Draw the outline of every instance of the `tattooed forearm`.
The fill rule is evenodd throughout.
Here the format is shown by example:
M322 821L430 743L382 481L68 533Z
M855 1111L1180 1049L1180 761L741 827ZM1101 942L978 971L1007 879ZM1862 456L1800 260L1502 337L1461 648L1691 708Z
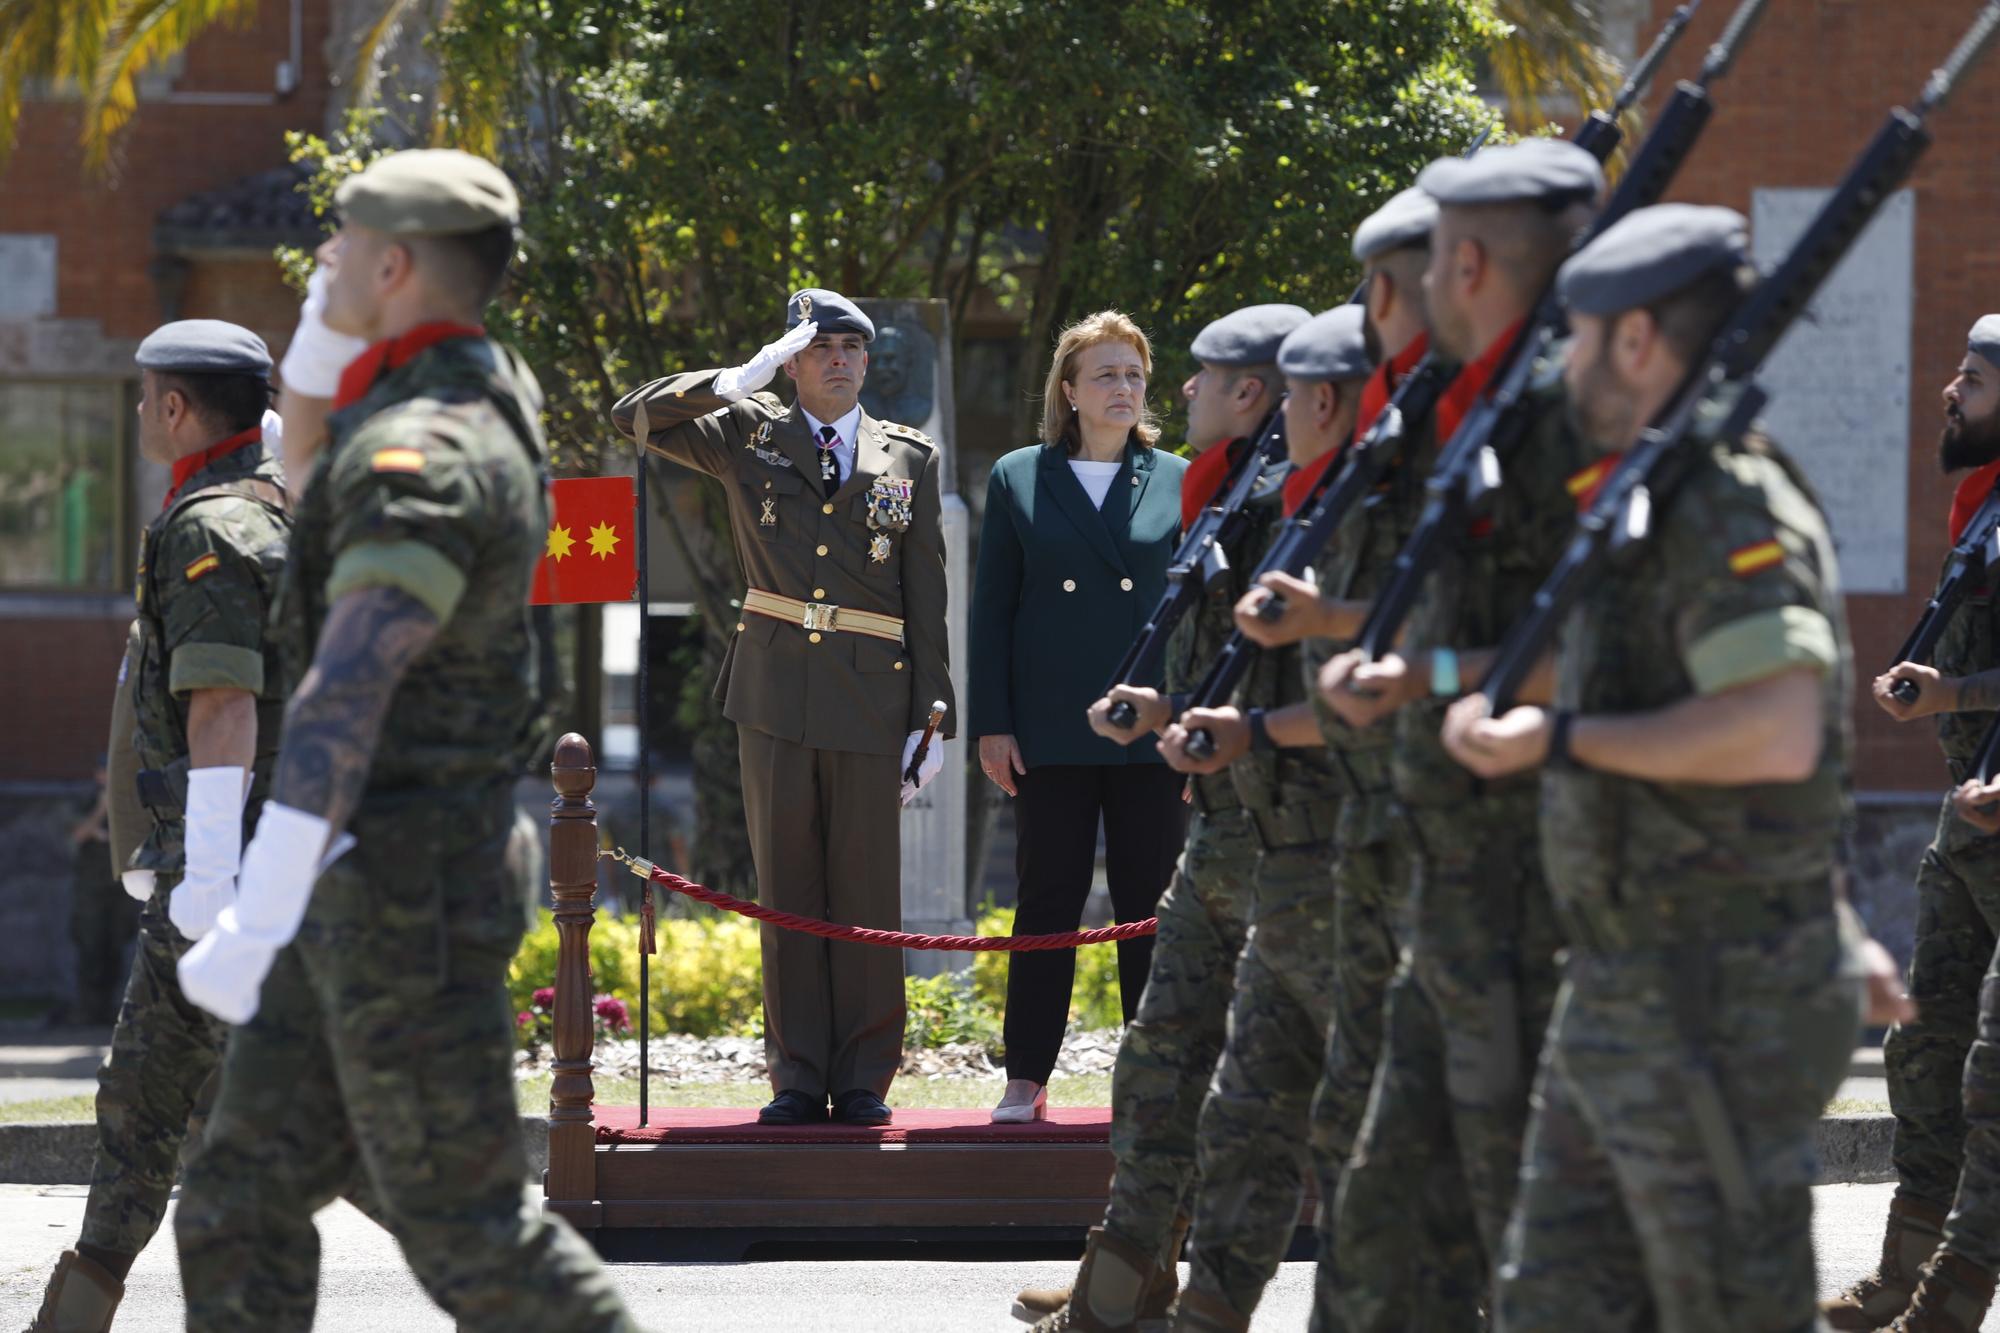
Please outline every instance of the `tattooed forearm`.
M322 630L312 664L290 703L272 787L275 801L326 819L336 830L343 828L358 802L393 693L409 665L430 643L440 628L434 615L417 600L397 589L374 586L344 595L335 603Z
M1959 678L1953 712L1976 712L2000 710L2000 668Z

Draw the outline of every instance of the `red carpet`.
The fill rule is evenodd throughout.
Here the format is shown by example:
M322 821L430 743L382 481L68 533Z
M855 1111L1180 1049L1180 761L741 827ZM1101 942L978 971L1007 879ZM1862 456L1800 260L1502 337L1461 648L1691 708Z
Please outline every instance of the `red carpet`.
M651 1107L648 1127L639 1127L637 1106L593 1106L598 1144L993 1144L1108 1143L1109 1108L1049 1108L1046 1121L1019 1125L996 1125L989 1122L989 1108L945 1109L895 1109L895 1122L885 1127L867 1127L832 1124L801 1126L763 1126L756 1122L756 1108Z

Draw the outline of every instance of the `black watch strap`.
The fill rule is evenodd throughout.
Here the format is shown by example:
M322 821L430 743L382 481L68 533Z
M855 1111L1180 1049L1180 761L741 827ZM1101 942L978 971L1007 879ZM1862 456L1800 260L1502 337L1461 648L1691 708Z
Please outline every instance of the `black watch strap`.
M1276 748L1275 743L1267 728L1266 721L1266 710L1261 708L1252 708L1246 713L1250 736L1250 750L1255 751L1268 751Z
M1571 750L1571 735L1576 716L1573 711L1556 711L1552 721L1548 751L1545 763L1549 768L1574 769L1579 766Z

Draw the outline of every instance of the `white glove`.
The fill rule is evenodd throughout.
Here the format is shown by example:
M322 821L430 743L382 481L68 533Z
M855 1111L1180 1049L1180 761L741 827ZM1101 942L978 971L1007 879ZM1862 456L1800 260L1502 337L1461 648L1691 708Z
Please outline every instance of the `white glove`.
M220 912L234 900L241 847L242 808L247 790L248 770L231 766L190 770L184 818L185 869L183 879L170 895L168 916L175 929L192 941L208 933Z
M301 309L299 322L280 366L284 388L309 397L332 399L336 394L341 373L367 346L364 340L333 331L324 322L328 269L316 268L308 281L307 296Z
M219 912L212 931L179 960L178 975L183 992L194 1004L232 1024L246 1023L256 1013L261 987L279 951L294 938L305 913L332 829L326 820L275 802L266 802L251 843L243 854L236 901Z
M121 884L129 896L141 903L149 901L153 893L156 879L156 871L149 869L129 869L121 872Z
M817 333L817 321L807 320L795 326L780 338L764 347L749 361L740 366L728 368L718 372L713 382L714 392L724 400L733 402L762 388L769 383L780 366L810 344Z
M267 408L262 417L261 426L262 441L269 455L274 458L281 457L283 441L283 420L279 413L272 409Z
M907 806L919 791L942 770L944 737L935 734L919 768L914 783L905 778L901 784L900 795L901 804ZM920 730L911 732L906 740L899 772L907 773L923 734Z

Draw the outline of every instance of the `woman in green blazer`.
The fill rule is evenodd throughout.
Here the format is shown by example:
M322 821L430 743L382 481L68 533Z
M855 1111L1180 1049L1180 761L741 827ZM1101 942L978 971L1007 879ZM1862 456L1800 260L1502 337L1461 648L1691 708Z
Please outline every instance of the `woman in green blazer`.
M1182 783L1150 744L1118 745L1092 733L1085 716L1165 588L1165 572L1180 535L1182 460L1152 447L1159 431L1144 409L1151 350L1141 329L1118 312L1101 312L1065 329L1053 359L1044 402L1044 443L1003 455L990 475L971 610L971 728L986 775L1016 801L1017 934L1075 930L1093 879L1099 820L1103 820L1108 884L1117 921L1153 916L1185 836ZM995 1121L1040 1120L1066 1020L1074 974L1073 950L1010 954L1005 1034L1008 1085ZM1145 983L1153 941L1140 939L1118 943L1121 1002L1129 1022Z

